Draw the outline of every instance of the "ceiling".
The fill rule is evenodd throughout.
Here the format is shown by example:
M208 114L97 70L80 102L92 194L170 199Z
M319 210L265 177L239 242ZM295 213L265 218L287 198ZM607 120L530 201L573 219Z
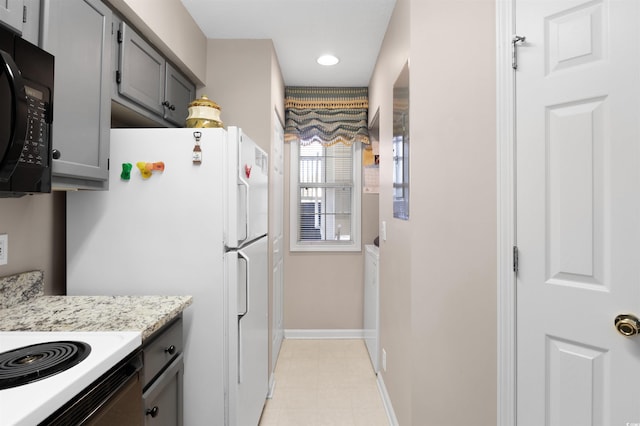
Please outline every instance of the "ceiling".
M358 87L368 86L377 58L396 0L181 0L208 39L272 39L286 86L310 86L327 87L331 86ZM332 67L320 66L315 60L320 56L329 53L337 56L341 61Z

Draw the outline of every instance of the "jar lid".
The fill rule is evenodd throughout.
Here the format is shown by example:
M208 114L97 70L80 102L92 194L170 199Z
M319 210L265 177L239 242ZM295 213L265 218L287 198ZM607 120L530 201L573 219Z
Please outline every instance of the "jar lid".
M219 105L218 105L207 97L206 95L202 95L201 97L192 101L189 105L189 107L194 107L198 106L209 107L214 108L219 110L221 109Z

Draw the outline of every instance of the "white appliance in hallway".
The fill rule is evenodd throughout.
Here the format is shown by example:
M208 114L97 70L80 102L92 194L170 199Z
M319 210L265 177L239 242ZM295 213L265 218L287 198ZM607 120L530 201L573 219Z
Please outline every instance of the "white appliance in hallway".
M236 127L225 129L112 129L109 191L67 193L67 289L69 295L183 295L193 295L193 305L184 312L185 330L184 425L257 426L268 390L268 278L267 243L268 161L266 153ZM197 143L201 151L194 150Z

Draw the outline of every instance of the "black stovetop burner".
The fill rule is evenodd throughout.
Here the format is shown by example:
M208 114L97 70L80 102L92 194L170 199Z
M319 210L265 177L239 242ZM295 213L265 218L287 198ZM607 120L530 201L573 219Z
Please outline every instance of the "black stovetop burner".
M19 386L49 377L76 365L86 358L91 353L91 347L87 343L76 341L55 341L35 344L0 353L0 390Z

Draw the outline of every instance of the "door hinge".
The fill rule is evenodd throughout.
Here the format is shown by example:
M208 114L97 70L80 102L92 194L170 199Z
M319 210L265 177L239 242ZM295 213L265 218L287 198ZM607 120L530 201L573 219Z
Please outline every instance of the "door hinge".
M119 84L121 83L121 74L119 70L116 70L116 83Z
M519 266L519 253L518 248L517 246L513 246L513 272L515 272L517 274Z
M514 35L511 42L512 46L512 68L516 71L518 67L517 60L517 44L525 42L526 38L527 37L523 36Z
M23 18L22 22L25 23L27 23L27 5L23 5Z

